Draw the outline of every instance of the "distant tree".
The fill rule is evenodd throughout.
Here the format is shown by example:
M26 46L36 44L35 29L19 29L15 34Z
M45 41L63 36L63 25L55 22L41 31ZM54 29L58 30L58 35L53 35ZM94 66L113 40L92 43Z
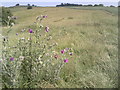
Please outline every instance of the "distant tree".
M98 6L100 5L95 4L94 7Z
M79 4L79 6L84 6L81 4Z
M103 4L99 4L99 6L103 7L104 5Z
M36 5L33 4L32 6L34 7Z
M31 7L29 3L27 9L32 9L32 5Z
M82 6L87 7L89 5L84 5Z
M27 5L30 6L30 4Z
M87 5L77 4L65 3L61 3L60 5L56 5L56 7L60 7L67 6L94 6L91 4Z
M19 4L16 4L16 6L19 6Z
M61 3L61 7L62 6L65 4Z
M94 6L92 4L88 4L87 6Z
M114 7L116 6L110 5L110 7Z

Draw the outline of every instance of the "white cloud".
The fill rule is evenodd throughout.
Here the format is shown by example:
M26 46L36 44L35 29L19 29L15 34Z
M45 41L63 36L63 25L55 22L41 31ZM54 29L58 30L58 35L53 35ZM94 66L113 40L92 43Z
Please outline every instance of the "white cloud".
M45 0L47 1L43 0L27 0L23 1L19 0L0 0L0 2L118 2L120 0L59 0L61 1L55 0Z

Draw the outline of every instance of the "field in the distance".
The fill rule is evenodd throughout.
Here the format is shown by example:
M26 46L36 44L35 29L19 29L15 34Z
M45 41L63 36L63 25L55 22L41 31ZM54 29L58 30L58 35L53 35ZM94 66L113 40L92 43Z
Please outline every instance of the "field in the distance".
M49 87L74 88L90 87L99 88L108 88L117 87L118 63L117 55L118 51L117 49L118 45L118 30L117 26L118 26L117 22L118 20L116 12L115 10L115 13L105 11L105 10L96 9L92 9L88 10L72 8L56 7L36 7L30 10L27 10L26 7L14 7L16 8L11 8L13 15L19 17L16 21L16 25L13 27L13 31L8 35L11 39L11 43L13 46L16 42L16 33L19 33L19 37L26 37L28 32L21 33L22 28L33 28L34 31L34 23L37 16L42 15L48 15L48 18L43 21L43 26L49 26L53 37L53 41L58 42L58 46L54 49L58 52L62 49L66 48L67 47L69 48L73 48L74 52L73 57L62 70L61 77L61 78L56 85L52 84L47 81L43 82L42 87ZM3 30L3 34L5 34L5 32L6 28L4 26Z

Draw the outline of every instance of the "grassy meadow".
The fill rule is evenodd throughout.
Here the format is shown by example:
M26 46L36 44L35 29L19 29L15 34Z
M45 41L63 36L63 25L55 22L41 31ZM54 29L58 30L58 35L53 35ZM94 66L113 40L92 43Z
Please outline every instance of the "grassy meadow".
M72 7L73 8L67 7L33 7L33 9L27 10L26 7L15 7L10 9L15 17L16 15L18 18L16 22L15 26L12 27L12 30L9 35L10 40L10 44L14 46L18 41L17 37L24 37L26 38L29 35L27 30L23 33L20 31L25 28L26 29L32 28L34 30L35 27L34 24L35 21L37 16L42 15L47 15L48 17L42 22L44 27L45 26L49 26L50 28L50 32L52 36L53 37L52 42L57 42L58 46L53 49L57 52L61 52L59 51L61 50L68 47L73 49L73 55L71 59L62 70L61 74L60 75L61 78L56 82L58 83L50 83L49 81L45 80L36 87L49 88L57 88L55 87L64 88L113 88L117 87L118 73L118 41L118 21L117 8L113 7L112 12L110 11L110 7L106 7L106 9L98 7L93 9L82 7L84 8ZM7 28L3 26L2 33L4 35L6 35L6 32ZM16 32L20 34L16 37Z

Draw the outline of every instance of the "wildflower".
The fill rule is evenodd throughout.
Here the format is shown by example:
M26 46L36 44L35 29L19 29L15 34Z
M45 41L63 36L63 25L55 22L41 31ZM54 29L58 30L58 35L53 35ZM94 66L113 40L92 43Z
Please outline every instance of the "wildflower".
M20 60L24 60L24 56L20 56L19 58Z
M11 26L14 26L16 24L12 23L11 22Z
M61 53L64 54L66 52L63 50L61 50Z
M13 61L14 59L14 57L11 57L10 60Z
M43 18L47 18L47 15L46 15L44 16L43 17Z
M33 33L33 30L31 29L29 29L29 33Z
M24 32L24 29L22 29L21 32Z
M66 51L70 50L68 49L70 48L65 48Z
M41 28L44 26L42 25L38 26Z
M47 25L45 28L46 33L47 32L49 31L49 27Z
M58 56L57 54L53 56L55 57L53 58L56 58L57 60Z
M15 34L18 35L18 33Z
M72 56L74 54L71 52L68 54Z
M46 53L46 56L49 56L49 53Z
M65 59L64 62L67 63L68 61L68 59Z
M11 19L10 15L9 17L8 15L8 19Z

